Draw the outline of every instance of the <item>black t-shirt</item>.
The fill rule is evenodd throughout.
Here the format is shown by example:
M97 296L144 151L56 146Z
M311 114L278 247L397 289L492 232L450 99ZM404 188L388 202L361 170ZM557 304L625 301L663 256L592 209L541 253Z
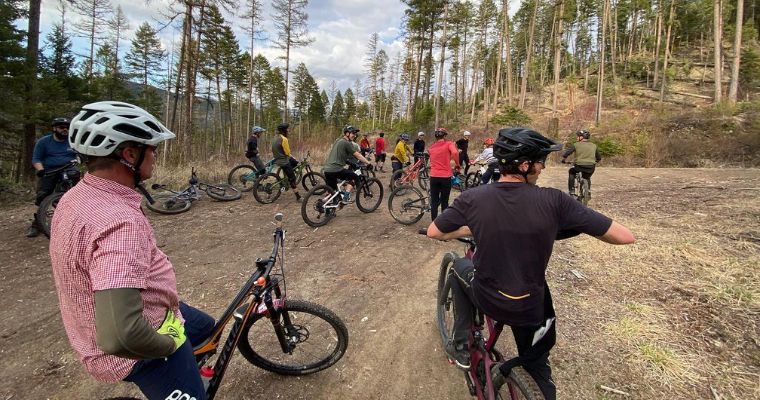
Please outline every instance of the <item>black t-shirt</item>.
M425 146L425 141L421 139L417 139L414 143L413 147L414 153L420 153L424 152Z
M454 231L462 226L468 225L478 246L474 256L475 274L473 285L477 305L487 314L498 320L510 325L536 325L543 322L545 277L545 271L552 253L554 241L560 231L574 231L596 236L602 236L611 226L611 219L585 206L559 190L522 183L499 183L484 185L465 191L434 221L438 229L445 233Z
M248 140L247 144L246 157L253 157L258 155L257 140L258 140L257 136L253 135L251 135Z
M455 142L457 149L463 150L462 151L463 153L467 153L468 149L469 140L467 140L463 138L460 139L459 139Z

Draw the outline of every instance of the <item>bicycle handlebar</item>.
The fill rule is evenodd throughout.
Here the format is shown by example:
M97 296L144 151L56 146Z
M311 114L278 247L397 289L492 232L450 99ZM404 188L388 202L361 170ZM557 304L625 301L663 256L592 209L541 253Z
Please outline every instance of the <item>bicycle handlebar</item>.
M45 169L43 175L45 176L49 176L54 175L69 168L76 166L80 164L79 160L75 158L69 162L61 166L49 170Z
M464 243L475 246L475 242L473 237L465 236L467 237L460 237L455 239L459 241L463 243ZM417 233L421 235L427 235L427 228L420 228Z

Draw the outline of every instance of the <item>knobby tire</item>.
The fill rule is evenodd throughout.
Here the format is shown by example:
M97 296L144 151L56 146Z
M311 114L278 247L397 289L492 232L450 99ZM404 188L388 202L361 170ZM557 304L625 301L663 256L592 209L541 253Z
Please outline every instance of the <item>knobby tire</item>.
M36 215L36 221L39 228L46 237L50 237L51 225L54 212L60 199L65 192L54 192L43 199L38 208Z
M288 300L282 311L288 313L293 326L286 326L282 318L280 320L287 335L291 327L299 333L299 342L290 354L284 353L274 332L268 315L260 314L252 315L242 330L242 338L238 345L239 352L251 363L268 371L284 375L305 375L317 372L334 365L345 353L348 343L348 332L344 323L330 310L320 305L302 300ZM304 360L309 357L314 357L314 360Z
M206 185L206 191L207 195L212 198L219 201L231 201L236 200L241 198L242 194L240 190L229 184L216 184L212 185Z
M301 214L303 219L306 224L312 227L320 227L326 225L335 215L337 208L332 208L326 209L322 207L326 204L323 199L326 197L331 197L336 192L332 188L326 185L320 185L315 187L305 195L301 203ZM329 201L332 202L340 200L339 196Z
M258 177L254 186L253 191L254 198L261 204L269 204L277 200L280 196L284 181L277 174L271 173L267 173Z
M453 292L451 288L451 282L449 278L454 261L460 257L454 252L447 252L444 256L441 262L439 273L438 284L436 307L436 319L443 349L453 338L453 325L455 313L453 298Z
M257 176L256 172L253 166L242 164L244 165L239 165L233 168L228 175L228 183L242 192L246 192L251 191L254 187Z
M182 198L177 194L169 192L162 192L164 193L150 194L154 201L153 205L146 200L145 204L147 208L157 213L170 215L182 213L190 209L192 203L190 200Z
M393 190L389 196L388 203L388 207L392 217L398 222L407 225L411 225L419 221L423 216L426 210L426 201L425 197L420 190L412 186L399 186Z
M512 369L509 376L507 378L507 383L500 388L498 397L505 400L515 400L519 399L530 400L544 400L544 397L540 389L535 381L523 367L517 366Z
M356 203L359 210L365 213L374 212L380 205L383 199L384 190L381 182L375 178L368 178L356 191Z
M314 171L310 171L303 175L301 180L301 184L305 191L309 192L313 188L317 186L324 185L326 184L326 180L323 174Z

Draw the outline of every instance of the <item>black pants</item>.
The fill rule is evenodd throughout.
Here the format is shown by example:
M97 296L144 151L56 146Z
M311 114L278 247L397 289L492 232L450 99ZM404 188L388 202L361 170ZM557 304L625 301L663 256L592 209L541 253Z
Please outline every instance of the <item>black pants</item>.
M481 184L488 184L492 181L498 181L500 178L500 171L494 168L490 167L486 169L481 178Z
M568 181L568 186L569 192L574 192L574 182L575 176L577 172L581 172L583 178L588 180L589 184L589 191L591 188L591 177L595 170L595 166L593 165L588 166L584 165L575 165L568 170L569 174Z
M432 220L435 220L438 214L438 208L440 204L440 211L443 212L449 205L449 198L452 186L451 185L451 177L444 178L436 177L430 177L430 192L431 214Z
M459 157L460 165L463 170L464 175L466 176L469 171L470 166L469 162L470 162L468 153L464 151L463 151L459 153Z
M546 321L544 325L538 326L510 326L518 352L518 356L507 361L499 368L506 377L514 366L522 366L533 377L547 400L556 400L556 387L551 376L551 369L548 358L550 351L556 342L556 319L548 284L545 288L545 297L544 304ZM472 283L474 276L474 267L471 260L465 258L461 258L454 261L454 269L455 277L452 288L456 313L454 324L454 341L459 347L467 345L475 311ZM541 329L545 329L543 335L533 344L534 338Z
M298 161L291 157L288 165L280 166L281 169L290 182L290 186L292 189L296 189L298 184L295 173L294 168L298 165Z
M262 174L265 170L265 165L258 155L254 155L256 156L248 157L248 158L253 164L258 174Z

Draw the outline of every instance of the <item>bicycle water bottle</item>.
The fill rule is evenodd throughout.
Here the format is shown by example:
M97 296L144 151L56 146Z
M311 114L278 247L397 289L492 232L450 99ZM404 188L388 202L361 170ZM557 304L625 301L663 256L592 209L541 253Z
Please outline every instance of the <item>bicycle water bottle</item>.
M210 382L214 375L214 371L212 367L204 366L200 369L200 373L203 384L204 390L206 393L210 384Z

